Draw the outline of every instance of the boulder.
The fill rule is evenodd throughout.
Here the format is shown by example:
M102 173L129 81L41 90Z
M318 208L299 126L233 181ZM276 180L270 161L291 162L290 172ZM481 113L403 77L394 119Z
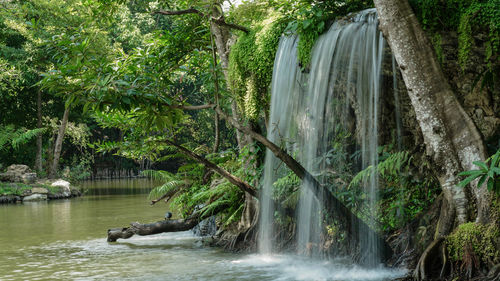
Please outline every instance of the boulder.
M26 174L30 174L25 176L26 180L33 180L34 182L33 177L36 181L36 173L33 173L27 165L25 165L13 164L8 167L6 172L0 174L0 180L4 181L15 182L24 182L24 178L22 177Z
M37 178L37 174L35 173L26 173L21 176L22 182L27 183L25 184L30 184L35 182Z
M23 202L40 201L48 200L47 199L47 195L45 194L40 194L36 193L38 194L33 194L25 197L23 198Z
M61 191L62 194L67 197L71 196L71 192L70 183L67 181L60 179L58 179L51 184L51 186L56 187L60 187Z

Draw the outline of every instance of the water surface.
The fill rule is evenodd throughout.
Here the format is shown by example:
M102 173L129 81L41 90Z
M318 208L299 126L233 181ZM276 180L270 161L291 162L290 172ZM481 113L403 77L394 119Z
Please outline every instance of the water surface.
M13 205L0 205L0 280L390 280L401 275L403 271L382 269L364 269L338 261L314 261L294 256L277 255L273 256L251 255L244 255L225 252L218 248L204 246L199 237L193 237L192 232L169 233L150 236L137 236L114 243L105 242L107 228L126 226L132 221L149 222L161 219L168 206L162 203L150 206L146 194L153 184L146 180L111 181L88 182L84 184L90 195L75 199ZM120 190L129 192L124 195ZM132 187L133 193L127 187Z

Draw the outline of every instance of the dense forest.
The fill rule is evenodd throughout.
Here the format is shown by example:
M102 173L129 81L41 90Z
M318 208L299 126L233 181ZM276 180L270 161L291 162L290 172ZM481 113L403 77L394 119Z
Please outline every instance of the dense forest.
M272 0L225 1L213 0L67 0L0 1L0 173L12 164L24 164L36 171L38 178L64 178L71 182L104 176L146 176L162 182L148 194L151 205L166 202L179 213L179 218L160 220L155 223L132 223L130 227L109 224L108 242L143 235L190 230L206 218L215 218L217 230L213 244L231 251L270 253L292 252L318 260L342 256L366 267L383 265L410 269L407 278L459 280L500 280L500 0ZM9 187L0 181L0 195L9 193Z

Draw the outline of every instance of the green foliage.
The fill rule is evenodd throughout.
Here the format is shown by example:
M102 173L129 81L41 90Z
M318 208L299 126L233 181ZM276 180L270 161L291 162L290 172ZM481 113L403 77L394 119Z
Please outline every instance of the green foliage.
M376 171L379 175L383 177L399 177L403 169L404 168L409 166L411 162L412 158L407 151L402 151L391 154L384 160L378 163L377 167L369 166L363 170L357 173L351 181L348 187L352 187L358 185L367 180L373 176Z
M372 1L355 0L333 1L295 0L293 1L284 1L278 5L280 11L286 16L289 23L287 27L287 31L297 34L300 39L298 45L298 59L303 68L307 68L310 63L311 57L311 52L317 38L325 31L329 21L331 21L336 17L344 16L352 12L356 12L373 6Z
M22 195L24 191L29 190L33 187L30 186L25 184L18 183L12 184L8 183L0 182L0 195Z
M9 143L13 149L18 149L20 145L25 144L35 137L39 134L43 133L47 129L43 128L30 130L23 128L15 129L14 125L9 125L5 126L0 126L0 150L7 149Z
M15 195L19 196L23 195L26 191L30 190L35 187L39 187L47 189L50 193L56 193L60 191L60 187L55 187L50 185L42 184L35 184L29 185L22 183L10 183L0 182L0 195Z
M319 6L312 6L308 8L298 9L295 15L294 14L295 19L291 21L287 27L287 31L294 33L299 35L298 52L298 60L304 68L310 64L312 49L317 39L325 30L326 22L331 15L331 10L325 10Z
M481 169L475 170L471 170L462 172L457 175L460 176L467 176L467 178L462 181L457 185L463 188L473 180L479 179L477 186L480 189L486 181L486 185L489 191L494 191L498 194L500 194L500 149L495 154L490 157L485 161L475 161L472 163Z
M162 186L158 186L151 190L148 196L148 199L156 199L167 193L173 192L175 190L187 185L186 180L180 179L174 174L166 171L156 170L146 170L141 172L142 174L157 181L163 182Z
M265 20L254 23L250 33L241 35L238 40L232 47L229 60L229 86L236 96L240 108L247 118L253 120L257 119L262 109L269 109L269 86L271 82L275 54L278 46L279 40L286 26L282 16L278 13L274 12L270 12Z
M415 11L417 16L424 27L432 32L454 30L458 31L459 35L459 42L458 57L460 66L465 69L468 61L472 46L476 44L472 35L480 32L485 33L489 35L486 43L487 53L485 60L489 65L491 71L492 65L490 59L500 51L500 1L496 0L468 0L464 1L458 0L448 0L444 1L436 0L411 0L410 2Z
M471 264L473 261L478 259L486 265L500 263L500 253L496 247L496 240L498 239L500 232L495 224L487 225L483 225L470 222L458 226L456 230L446 238L446 241L448 252L452 260L456 262L461 262L465 264Z

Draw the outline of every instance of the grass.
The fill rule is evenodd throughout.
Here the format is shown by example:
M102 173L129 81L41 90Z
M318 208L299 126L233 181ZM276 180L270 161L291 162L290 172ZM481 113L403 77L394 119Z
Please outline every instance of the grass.
M54 187L49 185L41 184L37 184L29 185L21 183L8 183L0 182L0 195L17 195L19 196L23 194L25 190L30 190L35 187L39 187L46 188L49 192L50 193L56 193L60 192L60 187Z

